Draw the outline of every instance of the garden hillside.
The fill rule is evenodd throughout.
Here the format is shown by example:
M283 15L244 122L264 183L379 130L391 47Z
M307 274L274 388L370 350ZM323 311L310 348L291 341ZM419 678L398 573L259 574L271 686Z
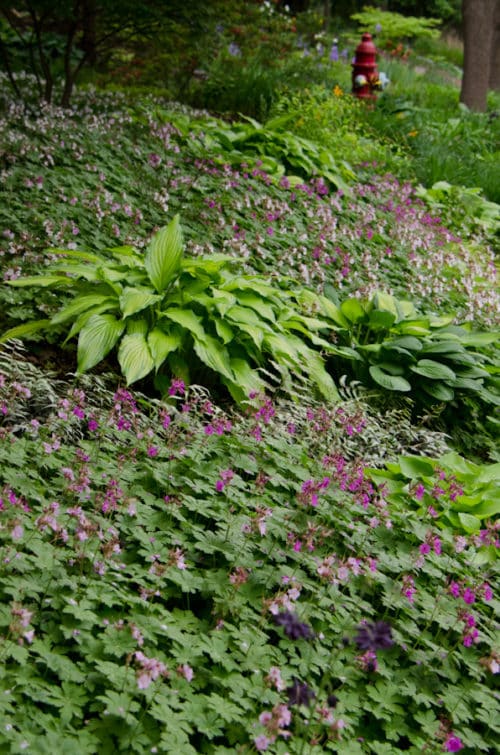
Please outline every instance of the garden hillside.
M500 219L498 92L489 91L486 113L458 104L463 52L455 38L440 36L440 22L456 23L455 3L426 3L443 9L440 20L366 9L351 19L263 2L223 19L215 2L190 26L174 2L163 53L146 35L156 22L148 3L139 3L144 24L127 37L105 2L105 22L116 47L68 84L69 61L86 60L86 47L60 52L66 28L55 23L39 37L49 68L38 70L11 29L18 19L7 10L0 33L5 50L0 101L0 598L0 753L120 753L345 755L454 752L494 754L500 734L498 557L500 505L498 256ZM374 99L364 103L351 95L351 59L362 29L372 30L380 50ZM42 28L22 15L21 41Z

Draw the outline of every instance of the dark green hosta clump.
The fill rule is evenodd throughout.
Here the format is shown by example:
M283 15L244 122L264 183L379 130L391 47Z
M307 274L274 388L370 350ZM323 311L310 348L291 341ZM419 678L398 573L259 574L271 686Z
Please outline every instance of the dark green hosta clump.
M484 349L498 341L499 333L472 332L467 325L452 325L453 317L437 317L420 315L411 302L400 300L378 291L370 300L348 299L340 305L340 314L344 320L344 327L337 330L338 342L346 345L355 352L347 366L361 382L375 384L389 391L411 393L411 398L421 405L452 401L465 392L472 392L486 402L498 404L499 400L494 390L498 367Z
M273 287L261 276L233 273L234 259L218 254L190 259L183 257L183 242L179 219L176 215L172 222L154 235L144 255L130 247L111 248L108 256L72 250L51 250L61 259L40 275L8 281L11 286L45 287L74 297L61 307L52 318L24 324L5 333L1 340L28 336L39 330L70 328L66 341L78 335L78 372L85 372L99 363L116 347L121 370L129 385L155 372L157 386L161 389L173 374L189 382L201 365L217 375L237 401L245 400L250 393L264 390L265 383L256 368L272 366L287 390L292 391L292 375L302 375L313 383L322 396L331 399L339 397L320 355L310 344L328 347L315 333L328 327L329 321L304 315L304 311L335 319L338 309L326 298L302 290Z

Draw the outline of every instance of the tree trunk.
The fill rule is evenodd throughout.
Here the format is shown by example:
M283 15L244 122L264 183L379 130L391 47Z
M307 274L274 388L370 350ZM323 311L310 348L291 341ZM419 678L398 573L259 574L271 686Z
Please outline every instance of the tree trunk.
M493 27L495 10L499 0L462 0L462 8L464 39L464 66L460 100L472 110L484 112L487 106L487 96L490 78L490 68L493 43Z
M83 0L82 15L82 20L83 34L81 46L90 65L94 66L97 60L96 39L96 22L97 10L95 0Z
M495 10L493 35L490 59L489 88L496 91L500 91L500 0L497 0Z

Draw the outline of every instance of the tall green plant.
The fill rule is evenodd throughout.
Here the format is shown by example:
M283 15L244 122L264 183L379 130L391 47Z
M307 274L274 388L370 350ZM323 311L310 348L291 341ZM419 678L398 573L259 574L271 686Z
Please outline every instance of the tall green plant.
M327 299L310 293L273 287L263 277L240 275L231 271L232 257L218 254L191 259L183 258L183 244L179 216L153 237L144 256L129 246L110 250L112 257L71 250L52 250L61 259L44 274L8 281L14 287L48 287L73 296L50 318L27 323L6 331L1 340L26 337L40 330L70 327L66 341L78 336L78 372L85 372L99 363L116 347L121 370L129 385L155 372L158 388L162 386L162 373L166 371L187 379L198 362L217 374L237 401L243 401L253 391L262 391L265 385L256 368L275 367L287 389L292 391L292 374L302 375L311 380L323 396L334 399L338 393L320 355L309 344L329 346L314 333L328 326L326 321L302 314L306 305L317 314L335 318L339 310Z

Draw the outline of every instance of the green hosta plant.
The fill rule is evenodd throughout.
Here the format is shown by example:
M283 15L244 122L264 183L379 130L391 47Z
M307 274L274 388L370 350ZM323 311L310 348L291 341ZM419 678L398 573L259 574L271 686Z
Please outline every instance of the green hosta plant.
M189 129L202 131L204 136L204 151L208 148L212 151L222 151L224 161L239 165L250 157L258 158L259 167L279 179L285 172L292 182L300 183L305 178L320 176L337 188L349 193L349 185L355 180L355 175L351 167L346 161L337 159L331 150L299 135L291 133L288 129L291 115L287 114L275 117L263 124L247 116L243 122L229 124L218 120L205 120L201 123L189 122ZM185 130L187 123L179 120L176 124Z
M437 460L423 457L411 456L400 457L397 463L387 463L384 470L370 470L370 477L384 493L384 497L389 503L400 506L410 498L418 509L418 513L425 517L430 510L433 517L440 526L449 527L467 534L477 533L486 526L488 521L497 518L500 513L500 463L490 464L475 464L451 451ZM496 556L495 547L490 545L481 557L494 560Z
M386 390L407 393L421 403L450 402L462 391L474 392L486 401L498 403L497 395L486 388L484 383L498 371L491 359L481 350L498 340L498 333L472 332L465 326L452 325L452 317L421 316L411 302L400 300L378 291L371 299L347 299L338 307L346 327L338 329L338 341L353 349L357 358L351 361L351 367L357 379L380 386Z
M42 275L8 281L11 286L47 287L73 295L51 318L28 323L5 332L1 341L28 336L37 330L69 328L66 341L78 335L78 372L83 373L98 364L116 347L122 372L128 385L156 372L158 387L162 387L162 371L189 380L192 368L200 363L217 374L237 401L242 401L253 391L262 391L265 385L256 368L273 366L281 376L286 389L292 391L292 375L301 375L311 380L323 396L332 399L338 395L321 357L310 345L329 346L315 333L327 326L326 321L302 314L306 308L320 315L335 317L338 310L328 299L307 292L272 287L263 277L240 275L231 271L235 260L222 254L188 259L183 257L182 230L177 216L153 237L144 255L130 247L111 249L111 257L72 250L52 250L60 259Z

